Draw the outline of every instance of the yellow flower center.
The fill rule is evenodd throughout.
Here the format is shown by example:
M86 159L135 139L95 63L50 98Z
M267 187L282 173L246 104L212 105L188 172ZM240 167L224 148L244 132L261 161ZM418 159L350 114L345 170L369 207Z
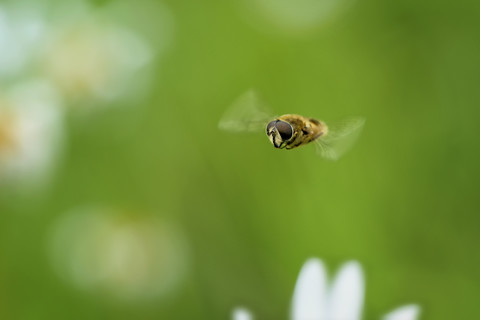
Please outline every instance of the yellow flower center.
M14 130L15 124L14 118L10 113L0 111L0 157L5 155L5 154L13 152L15 148L16 143L15 142Z

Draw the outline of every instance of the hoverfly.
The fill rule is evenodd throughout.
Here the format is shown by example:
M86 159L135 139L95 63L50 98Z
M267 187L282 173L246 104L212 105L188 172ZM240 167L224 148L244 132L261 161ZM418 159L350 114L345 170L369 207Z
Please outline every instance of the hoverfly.
M324 122L316 119L294 114L288 114L277 117L272 116L272 114L265 105L261 103L257 95L253 90L249 90L237 99L226 112L219 122L219 128L226 131L235 132L252 132L265 130L270 141L276 149L293 149L314 142L317 148L319 155L330 160L336 160L346 152L353 145L361 130L365 122L364 118L360 117L346 119L342 121L328 125Z

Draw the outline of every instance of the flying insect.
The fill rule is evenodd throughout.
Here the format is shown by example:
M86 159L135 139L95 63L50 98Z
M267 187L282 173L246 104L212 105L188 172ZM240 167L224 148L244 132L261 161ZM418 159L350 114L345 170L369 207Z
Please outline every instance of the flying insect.
M349 150L356 140L365 122L364 117L356 117L345 119L341 121L327 125L325 122L314 118L306 117L296 114L286 114L281 116L275 117L268 107L261 102L255 91L249 90L235 101L227 110L219 122L219 129L232 132L254 132L264 130L273 146L278 149L293 149L313 142L316 146L319 155L330 160L336 160Z

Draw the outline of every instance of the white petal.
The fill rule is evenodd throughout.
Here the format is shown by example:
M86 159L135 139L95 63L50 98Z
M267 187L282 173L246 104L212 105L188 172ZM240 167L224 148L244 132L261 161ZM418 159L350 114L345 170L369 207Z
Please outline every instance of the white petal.
M233 311L232 315L232 319L235 320L253 320L253 318L251 314L247 309L243 308L237 308Z
M355 320L360 319L361 317L364 295L364 283L362 269L358 262L353 261L345 264L338 273L334 281L328 300L328 319Z
M383 320L416 320L420 312L420 308L418 305L410 304L412 305L407 305L396 309L383 317Z
M305 263L301 270L298 278L296 284L292 301L292 307L291 316L292 320L320 320L325 319L326 311L325 305L326 299L326 290L327 282L325 269L321 260L312 258Z
M29 80L21 83L0 94L0 120L10 119L7 133L10 138L14 148L0 150L0 182L12 180L21 181L32 186L45 179L54 167L58 152L60 150L63 136L63 119L61 110L59 106L59 98L54 87L44 80ZM0 127L5 125L5 121L0 121Z

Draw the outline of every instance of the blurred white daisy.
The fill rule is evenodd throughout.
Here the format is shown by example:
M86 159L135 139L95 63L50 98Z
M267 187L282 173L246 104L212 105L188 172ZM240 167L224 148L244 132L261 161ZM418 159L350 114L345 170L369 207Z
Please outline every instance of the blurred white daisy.
M142 90L141 86L148 83L146 67L151 64L158 54L158 45L149 41L141 33L116 20L117 8L110 8L108 4L99 8L89 6L84 2L65 1L55 10L56 14L52 27L49 41L44 54L43 70L60 89L65 96L85 106L86 103L98 100L108 101L133 94L138 90ZM159 13L156 20L151 22L153 28L165 15ZM135 15L135 8L129 13L122 12L123 15ZM156 35L161 39L163 34L160 32Z
M321 260L313 258L305 263L301 270L296 284L292 301L291 314L291 320L354 320L361 319L364 294L364 282L362 269L359 263L354 261L345 263L335 277L332 284L329 285L324 265ZM416 305L408 305L397 309L383 317L384 320L416 320L421 309ZM233 320L249 319L253 319L252 315L245 309L241 309L243 313L233 312Z
M247 309L243 308L236 308L233 312L232 318L235 320L253 320L253 316L251 314Z
M18 82L32 76L46 78L52 82L66 101L83 107L128 97L135 97L139 93L145 92L155 71L152 65L171 42L173 20L168 9L161 5L147 4L143 5L113 2L100 6L95 6L87 1L68 0L59 2L50 0L34 1L26 1L0 6L0 82Z
M61 30L56 36L47 49L44 68L47 73L65 95L70 98L82 100L90 100L95 98L110 100L129 90L129 85L135 88L135 80L136 72L150 62L152 58L152 53L148 45L135 33L125 28L106 23L97 23L89 21L83 21Z
M417 319L420 312L420 310L419 306L415 305L411 304L413 305L407 305L396 309L383 317L383 320L412 320Z
M310 32L329 21L345 8L352 4L353 0L243 0L243 4L246 18L257 27L264 31L275 32L284 35L297 35Z
M47 82L38 80L27 82L11 88L7 91L0 91L0 185L13 181L34 184L47 176L54 164L63 136L63 118L58 106L59 100L55 90Z
M32 6L26 6L19 8L14 8L7 6L0 6L0 77L4 79L9 78L14 78L27 71L28 67L32 67L32 62L37 58L41 50L42 45L46 38L46 24L44 20Z
M187 248L185 239L179 228L172 224L157 218L137 212L128 213L124 211L101 208L85 208L75 210L62 215L54 225L50 233L49 250L53 266L60 276L78 289L123 301L134 302L161 296L175 289L185 274L187 267Z

